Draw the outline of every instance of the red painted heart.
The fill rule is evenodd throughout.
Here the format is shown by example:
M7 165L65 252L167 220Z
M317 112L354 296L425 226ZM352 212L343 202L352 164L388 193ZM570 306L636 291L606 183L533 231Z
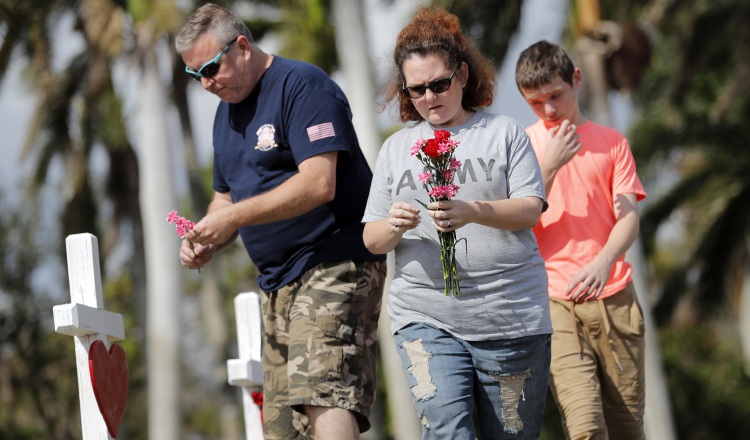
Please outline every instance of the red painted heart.
M121 346L113 343L108 352L104 343L98 339L89 346L89 366L94 395L111 437L116 438L128 399L128 388L129 372L125 353Z

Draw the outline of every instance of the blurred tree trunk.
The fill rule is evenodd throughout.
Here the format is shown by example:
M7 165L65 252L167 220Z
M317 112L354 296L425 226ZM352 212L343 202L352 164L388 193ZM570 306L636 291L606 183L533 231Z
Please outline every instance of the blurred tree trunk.
M361 148L371 168L374 169L382 140L377 128L375 103L376 99L375 83L370 55L370 46L367 40L366 25L362 0L334 0L332 4L339 64L345 76L345 90L350 103L354 118L354 125ZM388 318L385 303L388 295L384 295L384 299L378 331L380 354L386 380L387 402L393 422L393 438L397 440L412 440L420 437L421 429L401 365L390 330L390 322ZM376 401L372 432L368 434L371 439L378 440L388 438L380 404ZM394 268L392 258L389 258L388 270L390 279ZM390 282L386 282L386 293Z
M333 0L332 8L336 32L335 33L339 64L346 78L345 87L353 115L353 122L361 148L371 168L374 169L382 141L377 127L375 106L376 98L374 71L370 56L370 47L367 37L367 26L365 21L362 0Z
M653 325L649 289L644 276L646 269L639 237L627 253L628 260L634 268L633 280L644 315L646 352L645 357L646 404L645 419L645 430L647 439L676 440L670 400L661 359L658 331ZM613 23L605 23L601 21L599 0L576 0L578 27L575 45L576 50L580 57L585 87L589 106L588 113L592 120L602 125L613 126L608 99L609 88L605 72L605 57L610 50L612 44L617 44L617 29ZM597 38L597 33L602 32L605 25L610 38L603 41Z
M139 121L139 158L141 174L141 200L144 230L146 266L149 270L147 276L147 358L148 372L149 438L164 440L181 440L180 399L180 336L181 299L183 288L179 262L176 254L179 239L176 234L170 232L170 225L166 223L166 216L170 210L178 208L169 139L167 134L165 86L161 83L158 70L158 59L154 45L150 43L145 49L141 72Z

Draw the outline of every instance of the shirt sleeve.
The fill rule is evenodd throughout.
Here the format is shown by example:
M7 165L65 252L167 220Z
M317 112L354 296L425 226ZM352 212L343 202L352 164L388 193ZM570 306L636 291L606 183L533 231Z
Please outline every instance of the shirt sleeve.
M288 134L289 143L292 153L297 164L313 156L332 151L344 151L351 152L356 143L356 139L351 120L351 114L347 105L331 93L324 91L310 91L298 96L295 100L288 113L289 117Z
M387 217L390 207L392 198L389 182L393 181L388 152L389 139L380 150L378 156L367 202L364 215L362 221L364 223L377 221Z
M543 201L546 210L547 203L542 176L538 160L533 148L529 137L519 124L509 130L509 137L510 147L508 155L509 159L508 180L509 198L538 197Z
M621 139L616 145L613 152L614 156L614 167L613 180L612 184L614 197L623 194L635 194L638 202L645 199L647 195L645 190L636 172L636 164L630 148L629 143L623 135Z

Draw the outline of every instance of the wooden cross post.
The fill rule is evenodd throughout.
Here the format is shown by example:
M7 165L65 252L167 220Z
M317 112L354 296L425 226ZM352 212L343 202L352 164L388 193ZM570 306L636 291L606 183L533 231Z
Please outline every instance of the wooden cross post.
M237 294L234 301L236 318L239 359L227 360L228 382L234 386L242 387L246 436L247 440L264 439L261 408L255 403L252 392L262 392L263 376L261 362L261 316L259 295L254 292Z
M98 242L93 234L84 233L67 236L66 243L71 304L53 306L55 332L74 336L83 440L114 439L108 432L108 428L97 402L92 383L89 360L89 349L96 340L101 341L109 348L109 342L124 339L124 327L121 315L103 310L103 299L99 261Z

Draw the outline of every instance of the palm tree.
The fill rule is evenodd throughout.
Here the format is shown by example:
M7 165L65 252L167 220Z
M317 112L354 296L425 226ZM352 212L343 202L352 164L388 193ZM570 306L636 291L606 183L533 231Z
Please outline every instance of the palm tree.
M108 65L122 49L124 43L121 34L121 11L106 2L85 2L58 1L54 2L23 2L11 5L8 1L0 4L0 14L9 31L0 51L1 57L9 57L14 47L22 47L30 56L37 103L22 151L22 158L34 156L34 173L29 183L28 193L33 201L41 188L48 183L50 166L59 157L65 166L62 192L63 207L61 220L63 236L84 231L100 235L99 200L106 199L113 204L112 215L104 221L107 225L102 255L106 257L118 241L122 224L132 225L133 234L139 236L140 214L137 201L137 182L132 177L138 175L134 152L123 129L124 123L120 100L115 92ZM52 70L50 35L53 25L62 14L74 14L77 29L84 39L86 49L73 57L60 74ZM96 188L88 165L92 152L102 146L110 166L106 184L101 191ZM4 62L0 72L6 72Z
M0 59L4 60L0 69L0 80L3 76L15 47L27 54L32 68L36 105L21 157L34 156L36 166L29 190L32 198L47 181L49 167L54 158L61 157L66 167L64 200L67 205L62 221L64 233L98 230L94 188L88 171L87 162L94 147L101 144L114 165L120 165L125 169L133 163L128 144L123 132L110 127L122 126L122 113L110 111L118 108L107 65L114 55L120 51L123 44L117 20L109 21L110 10L94 16L100 20L93 26L82 16L84 9L97 6L87 1L79 9L78 2L68 1L38 2L17 2L3 1L0 5L0 18L8 30L0 48ZM74 57L60 75L54 72L51 65L51 31L59 16L72 12L76 17L76 24L88 49ZM104 255L116 241L121 223L135 219L137 224L138 210L130 209L132 189L128 180L110 182L102 196L111 198L116 205L114 211L118 214L110 224L109 246L105 247ZM128 175L129 169L120 175Z
M660 196L650 203L642 218L642 231L646 253L659 274L660 290L654 310L657 321L663 326L703 326L726 337L725 327L736 330L737 339L730 338L742 351L745 362L745 374L750 375L750 292L748 285L748 205L750 160L747 152L748 132L743 120L750 114L747 76L750 71L750 59L744 45L733 43L749 36L744 19L750 11L750 1L737 0L708 5L698 1L681 2L679 6L670 2L653 2L643 15L658 33L659 41L652 65L635 99L643 111L630 136L636 157L665 188ZM678 420L680 434L686 438L696 431L689 420ZM694 408L700 397L682 404ZM675 173L664 173L664 169L674 169Z
M124 224L132 225L133 234L137 235L140 228L140 215L137 202L137 185L131 176L137 176L134 153L122 129L123 121L119 100L114 90L108 66L113 57L121 50L123 43L117 8L107 2L39 1L21 2L3 1L0 5L0 18L7 32L0 48L0 56L4 61L0 70L1 79L13 52L20 52L18 59L29 59L35 93L36 104L22 154L34 160L34 174L28 182L26 213L31 225L41 223L34 211L49 215L47 207L41 204L40 189L56 182L50 179L50 167L57 159L64 166L60 201L63 205L59 214L61 231L51 231L45 238L61 245L53 246L61 256L64 242L56 233L63 236L79 232L106 233L102 256L106 259L109 252L118 241L120 226ZM74 56L59 73L52 68L51 40L58 20L65 15L74 17L76 29L83 38L85 50ZM92 154L97 149L104 152L109 162L109 174L103 177L93 172L89 166ZM57 418L76 421L75 405L67 403L54 410ZM39 404L42 414L49 412L49 396L32 394ZM49 435L55 438L66 435L69 429L50 428ZM101 200L106 200L111 216L102 220ZM135 275L143 266L136 261L132 270ZM106 180L105 186L96 183ZM103 223L107 228L99 229Z
M141 13L133 29L128 28L126 12L114 2L106 0L44 2L0 2L0 18L7 29L0 51L0 57L8 59L14 47L23 47L33 62L38 104L23 154L33 158L36 165L29 193L32 198L49 182L49 168L56 158L61 158L66 168L63 184L62 235L78 232L105 233L102 255L104 259L120 240L120 225L128 224L134 247L133 264L128 266L135 281L136 311L141 327L155 328L170 321L163 317L179 317L179 301L151 306L147 310L161 313L150 326L143 325L146 303L137 299L146 297L146 260L150 266L148 291L159 292L148 295L150 299L174 298L162 292L181 292L181 274L176 258L176 239L167 234L166 213L177 206L173 182L159 180L171 167L170 155L157 156L169 142L154 136L166 132L164 86L146 79L141 90L148 90L147 99L162 98L145 105L143 114L161 108L142 120L151 125L132 131L146 135L136 155L128 140L122 102L116 92L111 73L114 63L125 54L125 36L129 30L136 32L138 41L147 57L154 52L148 37L153 24L174 29L180 14L166 1L154 6L151 2L129 2L132 11ZM168 365L158 357L171 354L172 363L165 378L151 379L154 384L173 384L172 392L155 393L171 399L171 405L159 403L150 406L158 410L152 421L174 421L168 430L172 435L180 435L179 403L179 339L175 337L162 348L149 350L156 355L147 358L157 366ZM76 29L84 39L85 50L75 56L61 74L51 71L50 30L59 14L72 13L76 21ZM97 185L97 177L89 165L94 149L102 149L108 157L107 185ZM150 255L146 259L142 225L140 187L150 189L143 202ZM166 189L173 192L168 201L148 197ZM104 200L111 207L108 218L99 217ZM174 264L171 278L158 266ZM152 58L143 65L155 68L159 64ZM171 335L181 334L176 323ZM5 72L6 63L2 64L0 75ZM164 314L164 309L178 312ZM143 75L149 80L155 76Z
M635 128L633 145L636 153L653 169L666 161L676 161L684 175L644 216L645 251L653 255L657 229L675 212L700 206L700 216L688 215L685 224L695 245L681 250L685 258L663 263L662 268L674 274L666 283L656 309L658 318L663 321L673 318L674 306L682 300L695 304L691 319L700 319L714 314L724 302L715 292L736 293L741 285L733 284L731 273L744 272L743 240L729 239L727 234L742 236L747 227L743 220L747 215L740 205L747 186L744 172L749 166L745 149L746 129L739 119L749 112L745 103L750 90L744 75L750 71L749 51L741 45L726 44L724 38L740 38L748 32L740 22L750 6L747 0L735 0L710 8L695 1L685 3L678 9L673 6L664 10L654 21L660 27L663 44L641 93L636 96L645 111ZM692 267L701 275L691 282L686 276ZM687 299L678 290L682 287L693 298ZM684 47L685 51L674 51L673 47ZM727 189L718 193L713 190L718 187ZM730 225L740 229L728 231ZM721 239L722 243L711 243L716 239ZM714 64L722 59L720 67ZM654 143L662 148L653 148Z
M750 93L747 78L750 71L750 53L743 44L731 44L749 35L744 20L750 10L750 1L734 0L710 6L698 1L687 1L677 5L669 3L658 5L649 16L662 40L644 85L636 96L644 111L633 131L632 142L636 155L655 172L665 163L677 164L679 175L674 185L649 207L643 217L643 231L645 250L658 269L667 274L655 308L656 318L662 323L678 321L695 323L717 316L729 305L729 309L746 312L730 315L739 320L741 346L750 372L750 336L747 310L749 302L747 284L748 245L745 239L750 225L746 201L750 190L750 158L747 153L748 132L743 120L750 112L747 104ZM683 229L687 239L671 246L671 251L659 245L658 232L675 226ZM684 219L677 224L671 220L679 215Z
M121 34L121 11L106 2L85 2L58 1L54 2L23 2L15 4L4 2L0 7L0 13L9 30L0 52L8 57L15 47L22 47L31 59L36 105L22 151L22 158L33 157L34 172L27 189L29 199L36 200L42 187L50 183L50 166L59 158L65 167L62 185L61 236L84 231L101 236L101 225L106 224L102 255L105 260L120 238L122 224L128 224L137 238L140 234L140 212L138 205L137 167L134 152L123 129L124 121L119 98L115 92L108 65L122 49L124 43ZM53 26L62 14L74 14L76 28L84 40L85 50L74 56L60 73L53 71L50 62L52 58L50 39ZM98 147L105 152L110 166L105 185L96 185L89 163L92 153ZM111 216L105 220L100 218L101 199L112 203ZM144 270L137 258L132 270L137 281Z

